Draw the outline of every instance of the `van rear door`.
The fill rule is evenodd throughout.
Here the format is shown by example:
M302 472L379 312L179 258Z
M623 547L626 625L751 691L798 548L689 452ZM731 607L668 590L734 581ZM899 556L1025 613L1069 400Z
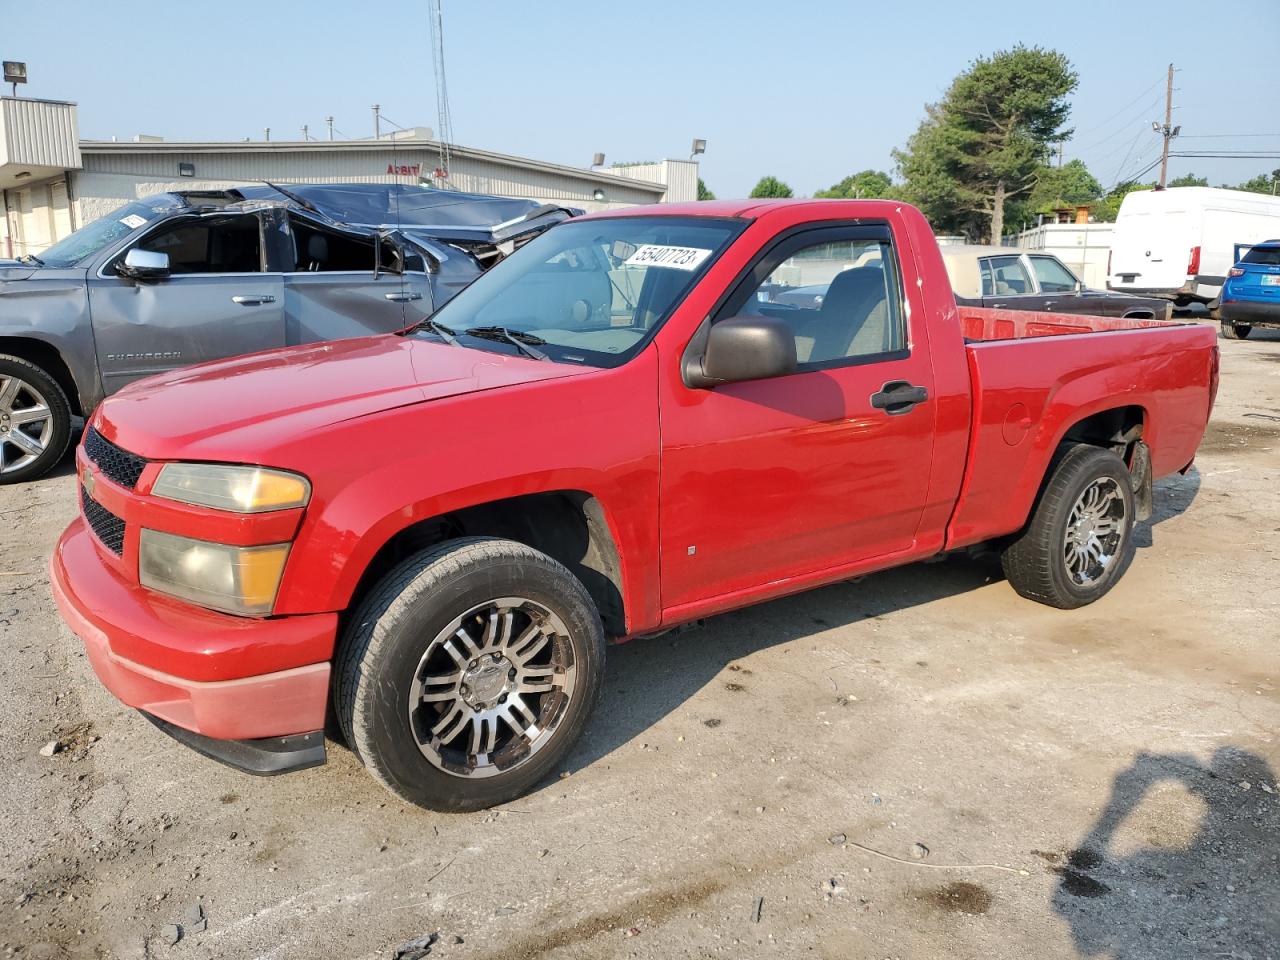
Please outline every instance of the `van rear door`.
M1201 216L1200 208L1188 209L1186 204L1172 204L1167 201L1169 195L1143 191L1144 195L1132 194L1126 197L1118 217L1113 238L1108 288L1132 293L1153 292L1171 294L1185 284L1191 251L1197 245Z

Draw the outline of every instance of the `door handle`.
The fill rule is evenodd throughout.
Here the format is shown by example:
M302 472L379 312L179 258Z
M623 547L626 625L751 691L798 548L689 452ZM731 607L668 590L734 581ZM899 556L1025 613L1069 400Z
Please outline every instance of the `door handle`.
M422 294L418 292L396 292L394 293L388 293L384 294L384 298L389 301L398 302L404 302L422 300Z
M269 295L238 295L232 297L232 302L244 306L248 306L266 304L275 302L276 297Z
M880 392L871 395L870 400L873 407L885 410L888 415L901 415L909 412L917 405L928 400L928 392L926 388L914 385L906 381L898 380L887 382L883 385Z

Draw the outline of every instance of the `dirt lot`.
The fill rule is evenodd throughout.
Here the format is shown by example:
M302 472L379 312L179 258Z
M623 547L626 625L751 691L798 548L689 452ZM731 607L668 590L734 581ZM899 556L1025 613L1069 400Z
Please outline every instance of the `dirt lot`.
M115 702L96 682L77 642L58 620L48 590L45 559L76 503L69 463L49 479L0 493L4 554L0 566L0 765L5 828L0 834L0 946L16 957L229 958L395 958L402 943L439 930L432 958L951 957L1274 958L1280 956L1280 593L1280 335L1224 344L1223 390L1196 471L1158 484L1156 521L1140 530L1140 553L1122 584L1098 605L1068 614L1018 599L991 564L959 559L898 570L722 617L697 629L612 649L603 704L565 777L502 809L464 817L430 814L392 801L338 745L326 767L276 779L252 779L194 755ZM40 749L56 738L66 747L48 758Z

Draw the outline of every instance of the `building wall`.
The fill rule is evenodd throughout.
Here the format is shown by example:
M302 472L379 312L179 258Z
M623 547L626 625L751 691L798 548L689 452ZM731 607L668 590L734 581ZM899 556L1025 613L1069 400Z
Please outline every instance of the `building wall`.
M665 185L666 190L661 202L672 203L694 201L698 200L697 187L699 166L696 162L684 160L665 160L657 162L619 165L606 168L604 172L614 175L642 181Z

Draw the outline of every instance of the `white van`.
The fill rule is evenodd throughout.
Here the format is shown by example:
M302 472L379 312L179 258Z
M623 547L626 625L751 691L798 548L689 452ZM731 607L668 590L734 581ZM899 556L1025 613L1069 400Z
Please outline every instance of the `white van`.
M1234 260L1234 246L1280 237L1280 197L1219 188L1181 187L1160 190L1132 191L1123 199L1116 222L1108 265L1107 288L1127 293L1168 297L1181 306L1195 301L1208 303L1216 299Z

